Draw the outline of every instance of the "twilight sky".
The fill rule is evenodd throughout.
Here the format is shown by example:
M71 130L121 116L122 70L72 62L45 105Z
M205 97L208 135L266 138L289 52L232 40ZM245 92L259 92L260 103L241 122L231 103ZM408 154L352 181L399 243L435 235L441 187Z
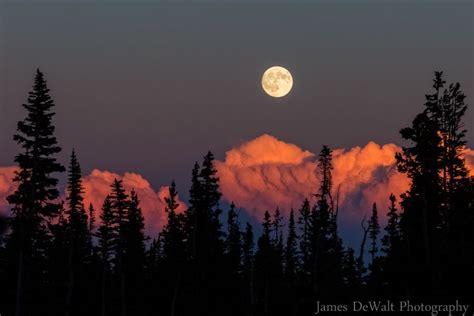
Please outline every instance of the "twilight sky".
M76 148L85 174L96 168L118 173L133 172L144 175L155 189L167 184L174 177L185 197L192 165L210 148L221 162L229 150L265 133L316 154L323 143L335 148L363 147L369 142L403 144L398 133L422 108L425 93L430 92L433 70L444 70L448 81L459 81L471 104L474 93L474 2L470 1L213 1L2 1L0 6L0 166L11 166L18 146L11 140L17 121L24 117L23 104L31 87L35 69L39 67L45 74L57 105L55 122L60 143L64 150L61 158L65 163L72 147ZM293 91L285 98L275 99L265 95L260 86L260 78L265 69L273 65L282 65L292 72L294 83ZM466 117L469 146L474 147L474 112L471 108ZM275 140L266 138L259 141L270 143Z

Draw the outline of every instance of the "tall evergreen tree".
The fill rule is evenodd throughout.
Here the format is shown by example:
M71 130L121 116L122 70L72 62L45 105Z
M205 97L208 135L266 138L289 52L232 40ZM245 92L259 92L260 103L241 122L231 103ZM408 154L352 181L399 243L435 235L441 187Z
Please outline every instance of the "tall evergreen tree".
M371 241L370 246L369 253L371 254L371 258L372 262L373 263L378 252L378 246L377 248L378 240L378 235L380 231L380 226L378 220L378 213L376 203L373 203L372 214L369 221L368 226L369 224L369 237Z
M123 270L126 286L125 292L126 310L127 313L136 314L141 312L144 303L142 300L144 293L142 291L144 280L145 250L145 243L146 239L144 232L144 218L139 203L139 197L133 189L130 194L130 198L126 215L126 220L123 229L124 246L123 259Z
M127 272L133 274L138 272L143 269L145 252L145 243L146 239L144 231L144 219L139 203L139 199L137 194L133 189L130 195L130 199L126 216L127 216L124 229L124 240L125 268Z
M342 269L344 284L348 298L354 298L359 294L358 291L360 291L362 276L361 276L357 260L354 253L354 249L349 247L344 252Z
M163 229L162 233L163 239L163 252L164 258L172 264L175 265L184 260L184 246L186 235L185 237L183 228L184 220L183 216L175 212L179 206L177 200L178 194L174 180L168 190L168 195L165 199L166 206L165 211L167 214L167 223Z
M84 274L85 268L85 264L88 254L88 228L87 217L83 203L83 196L84 190L82 184L80 164L74 151L72 151L68 173L67 198L68 206L66 210L67 218L67 236L68 252L67 257L68 277L68 281L66 299L66 315L70 315L74 309L73 302L78 300L79 297L76 290L80 281L80 277ZM75 301L74 296L76 297Z
M312 269L312 265L311 261L312 257L311 253L312 249L312 222L311 207L308 199L305 199L302 206L299 211L298 223L300 232L299 251L301 255L301 269L303 274L307 276L311 274Z
M256 309L258 314L267 315L271 314L271 307L273 299L273 291L277 290L274 284L280 268L278 262L278 256L275 248L274 241L272 242L271 232L274 227L270 214L267 210L264 214L264 219L262 223L263 232L258 241L258 247L255 256L255 285Z
M202 168L196 163L192 173L192 185L190 191L190 206L186 213L189 239L192 249L191 254L194 259L198 261L203 261L214 260L216 255L223 252L221 236L222 236L221 227L219 216L221 211L218 207L221 194L219 188L219 178L216 176L217 172L213 164L214 158L212 153L209 151L203 160Z
M186 218L185 232L188 240L191 266L190 270L194 273L192 280L194 282L192 302L197 306L197 313L206 313L206 310L215 308L214 304L221 304L221 302L209 298L217 295L217 292L200 290L202 286L216 288L218 283L223 279L217 276L222 273L222 269L215 269L222 266L218 263L223 259L223 245L221 225L219 218L221 212L219 205L221 194L219 187L219 179L217 176L217 171L214 166L214 155L209 151L203 159L202 168L196 163L192 173L192 183L190 191L190 205L185 214ZM213 280L213 286L209 285L209 280Z
M177 201L178 194L174 180L168 190L168 195L165 199L166 204L165 211L167 214L168 221L162 232L163 248L163 252L165 268L169 273L172 280L168 280L172 289L172 295L170 301L170 314L174 316L176 313L178 298L181 286L183 275L182 269L184 269L185 255L185 245L184 218L181 214L175 213L179 205Z
M343 256L342 240L339 238L337 228L337 215L334 209L334 205L332 197L332 150L324 145L319 155L317 172L320 180L320 186L318 191L315 195L317 199L316 203L311 212L311 247L312 279L313 289L316 295L330 297L342 287L342 273L341 269Z
M16 283L15 314L21 316L24 312L22 307L32 305L27 303L35 292L41 285L32 281L40 279L44 272L45 252L49 238L47 225L53 217L57 216L61 207L56 200L60 194L57 188L58 180L54 177L53 173L65 171L64 167L54 158L61 150L54 135L55 128L52 123L54 103L50 95L43 73L38 69L36 73L33 89L29 94L28 101L23 106L27 111L27 117L23 120L18 122L17 129L14 139L22 148L22 152L15 157L15 161L18 165L19 169L15 174L14 180L18 186L15 192L6 199L12 206L11 233L8 239L8 247L12 253L13 265L17 270L11 272L17 276Z
M104 316L108 314L108 285L112 262L114 254L114 250L117 240L117 232L115 226L115 217L114 217L112 201L109 194L105 199L100 213L101 224L98 229L97 233L99 249L102 265L101 288L101 316Z
M251 224L247 222L245 230L242 237L243 241L242 250L243 260L242 265L245 288L244 291L247 295L243 295L248 299L244 299L244 303L246 306L247 314L251 315L254 308L254 299L255 301L254 292L254 237L253 228Z
M290 212L287 238L286 242L285 255L285 274L288 280L292 281L295 277L298 264L297 247L297 239L298 237L296 233L296 229L293 208Z
M234 203L231 203L230 208L228 212L227 225L228 232L225 244L226 244L226 253L228 257L231 270L233 274L239 273L241 269L242 249L241 235L240 228L238 220L238 213L236 212Z
M396 198L392 193L389 198L390 202L389 210L387 214L388 220L387 225L384 229L386 232L382 239L382 251L387 255L391 253L394 246L399 243L400 239L400 235L399 216L398 211L396 205Z
M95 233L95 211L94 207L91 202L89 205L88 212L88 244L89 252L90 256L93 256L94 248L93 238Z
M283 239L283 217L279 208L277 207L274 212L272 226L273 224L274 238L273 242L278 258L278 262L281 270L283 271L284 250Z
M127 214L130 203L129 198L124 189L122 180L115 179L111 186L112 191L110 197L112 208L112 212L114 220L114 227L117 233L117 239L115 245L115 260L114 265L115 271L119 278L120 306L120 315L125 316L127 312L126 299L126 280L125 261L127 220L128 222Z
M401 204L403 211L400 221L401 229L405 246L399 256L407 259L402 263L408 274L406 291L413 295L424 297L433 288L438 288L444 284L449 284L452 289L463 287L459 285L467 278L456 276L455 271L465 270L460 262L473 261L472 251L461 251L473 246L473 238L469 237L474 225L472 213L473 185L468 176L461 154L465 147L465 132L463 118L468 106L464 103L465 98L458 83L452 84L443 90L445 83L442 77L442 72L436 72L433 84L434 91L426 96L425 109L415 117L411 126L400 130L402 137L410 142L410 147L404 147L402 153L397 154L397 167L400 172L407 174L411 181L410 189L402 196ZM460 267L447 270L443 262L445 257L450 257L453 263L450 265ZM456 285L447 280L458 280Z
M242 239L243 239L242 253L243 257L243 269L245 274L250 275L250 274L252 270L254 250L254 237L253 228L250 223L247 222L245 231L244 231Z

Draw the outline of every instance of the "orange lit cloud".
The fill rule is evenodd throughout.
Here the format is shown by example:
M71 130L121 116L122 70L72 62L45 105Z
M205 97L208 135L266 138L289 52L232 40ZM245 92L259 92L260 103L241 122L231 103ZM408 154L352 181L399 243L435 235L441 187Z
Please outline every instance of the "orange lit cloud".
M228 151L224 161L215 161L218 170L224 199L228 202L232 201L260 221L265 210L272 210L278 205L287 216L291 208L298 209L304 198L312 199L319 185L319 181L316 175L317 161L317 154L304 150L293 144L287 143L269 135L264 135L243 143ZM340 188L339 200L341 220L358 219L370 211L372 202L377 202L382 218L386 212L389 194L394 193L397 197L409 187L409 181L406 176L396 171L394 154L401 149L393 144L379 145L371 141L366 146L334 150L333 168L334 189ZM168 187L162 187L156 192L142 175L135 173L125 173L121 175L111 172L96 169L83 178L86 206L92 203L96 209L97 218L105 196L110 193L110 186L115 178L122 179L128 193L133 188L139 196L144 215L147 234L155 235L166 222L164 198L167 194ZM16 166L0 167L0 214L8 214L8 204L5 198L14 191L16 187L12 180ZM466 148L463 153L470 175L474 177L474 150ZM179 212L184 211L187 205L180 200Z
M0 215L7 215L8 213L9 206L6 198L14 192L17 186L12 180L14 176L14 173L17 168L13 166L9 166L5 167L0 167Z
M243 143L227 152L224 161L217 161L216 165L221 181L221 186L224 198L229 202L233 202L249 211L251 215L260 220L265 210L272 210L278 205L287 216L291 208L298 209L305 197L314 201L314 194L318 189L320 181L316 175L317 163L317 154L302 149L296 145L284 142L270 135L265 134L252 140ZM340 214L343 221L361 217L369 212L373 202L377 202L382 218L386 212L388 205L388 197L392 192L397 197L408 189L410 181L406 176L397 172L395 164L395 154L402 149L394 144L378 145L372 141L362 147L357 146L347 150L343 149L335 149L333 153L333 166L334 200L339 187L339 198ZM463 153L469 173L474 176L474 149L465 149Z
M139 174L133 173L125 173L121 175L107 171L103 171L96 169L82 179L85 190L85 195L84 202L87 207L91 202L96 210L97 223L102 204L107 194L110 194L110 186L116 178L122 180L124 187L129 194L133 188L136 192L140 200L140 204L145 220L145 229L146 233L152 236L159 232L166 222L165 203L164 199L168 194L168 186L161 187L156 193L148 181ZM186 209L186 205L183 201L178 200L179 205L178 212L182 212Z
M466 167L468 168L470 176L473 176L474 178L474 150L472 149L466 148L463 152L463 156L465 160Z
M163 186L156 193L148 181L140 175L135 173L126 173L121 175L107 171L103 171L95 169L88 175L82 178L85 191L84 197L84 201L87 208L91 202L96 210L96 223L100 222L99 218L100 210L104 199L111 191L110 186L113 182L115 178L123 180L124 187L128 193L133 189L137 192L142 210L145 220L145 230L148 235L153 236L161 230L167 219L165 211L165 202L164 198L168 195L168 186ZM6 197L14 192L16 185L12 180L16 167L11 166L9 167L0 167L0 215L9 215L9 206ZM183 212L187 206L183 201L178 200L179 205L178 212Z
M317 162L317 155L269 135L262 135L228 151L225 160L215 162L219 173L224 198L228 201L233 201L238 205L246 209L259 220L265 210L272 210L278 205L287 214L291 208L299 208L304 198L312 199L313 195L318 189L319 181L316 174ZM333 174L334 188L340 187L339 201L341 216L344 218L358 216L370 210L370 205L375 201L384 209L387 205L388 196L393 192L396 196L408 189L409 181L405 176L398 173L395 167L395 153L400 149L395 144L389 144L382 146L369 142L365 147L357 147L347 150L340 149L334 150L334 169Z

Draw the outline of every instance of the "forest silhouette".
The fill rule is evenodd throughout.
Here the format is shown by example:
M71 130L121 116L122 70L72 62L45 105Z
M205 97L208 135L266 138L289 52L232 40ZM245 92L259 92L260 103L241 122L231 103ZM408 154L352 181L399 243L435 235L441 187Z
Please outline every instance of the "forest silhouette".
M325 304L350 304L355 300L393 300L440 304L458 301L473 306L474 262L474 178L470 176L461 154L466 145L463 118L468 108L459 83L445 84L442 72L435 72L432 92L426 95L424 108L400 134L407 144L396 156L398 171L407 175L412 184L402 196L389 195L389 209L379 209L374 202L369 218L360 218L362 242L358 249L345 247L338 231L338 194L332 180L332 150L324 145L319 153L317 173L321 186L313 188L314 197L303 200L299 209L291 211L288 219L284 219L279 208L265 212L261 224L261 236L255 236L252 224L240 222L238 206L222 207L218 176L211 151L192 170L188 209L178 213L178 189L173 180L165 199L167 222L156 236L145 236L144 219L140 207L140 196L134 191L126 192L121 179L115 179L102 205L85 205L81 169L77 154L73 150L67 168L55 157L62 150L56 139L53 121L55 108L43 73L37 69L33 87L25 104L26 117L20 121L13 137L20 149L14 160L18 167L14 179L18 189L7 198L11 208L11 216L0 220L0 315L7 315L122 315L194 315L201 316L224 315L313 315L318 301ZM61 201L57 175L67 172L66 199ZM382 228L378 220L381 213L387 214L388 224ZM95 222L97 212L101 221Z

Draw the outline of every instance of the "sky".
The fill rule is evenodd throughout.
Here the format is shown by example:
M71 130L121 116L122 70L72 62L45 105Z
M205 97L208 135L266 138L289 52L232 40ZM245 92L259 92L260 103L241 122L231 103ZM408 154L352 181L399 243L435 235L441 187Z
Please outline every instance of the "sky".
M448 82L459 81L471 104L474 93L474 1L305 1L301 0L215 1L19 1L0 0L0 166L11 166L18 148L12 139L16 124L25 114L22 106L32 85L34 73L38 67L44 72L57 107L55 121L58 139L63 148L60 158L65 163L72 148L76 148L85 176L96 170L142 175L157 192L175 178L185 201L192 165L210 149L224 165L227 154L255 141L259 145L287 148L285 144L293 144L304 152L317 153L323 144L349 151L365 147L368 143L404 145L398 131L409 124L415 115L422 110L425 94L430 92L434 70L444 70ZM281 65L292 73L294 85L289 95L278 99L269 97L262 91L260 83L262 73L272 65ZM474 147L474 112L471 108L465 117L468 145ZM393 163L377 162L385 167ZM246 167L255 170L253 163Z

